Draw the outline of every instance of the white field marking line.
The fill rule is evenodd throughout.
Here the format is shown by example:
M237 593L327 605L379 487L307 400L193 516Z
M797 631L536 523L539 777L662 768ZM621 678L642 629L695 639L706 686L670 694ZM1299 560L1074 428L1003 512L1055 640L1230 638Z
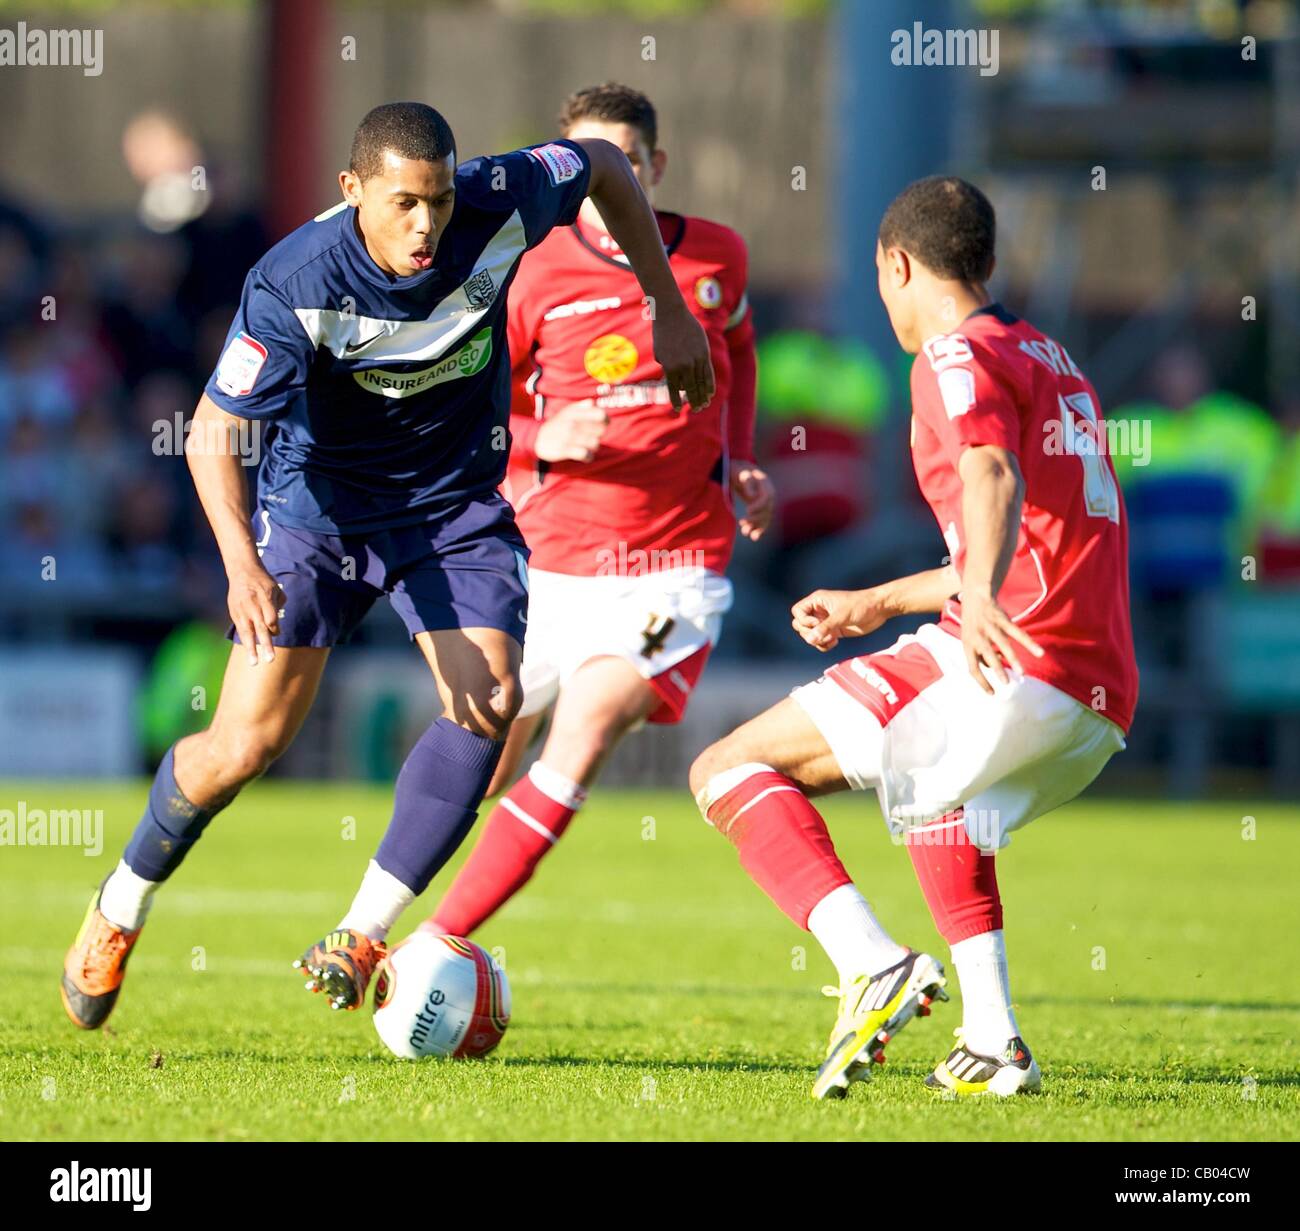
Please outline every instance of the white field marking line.
M651 995L705 994L725 999L737 996L801 996L811 1000L821 997L813 988L769 985L727 985L696 981L610 983L551 977L540 967L526 967L507 976L515 986L544 987L644 997L648 988ZM209 955L207 968L201 972L190 971L188 955L180 954L173 958L155 954L132 954L130 970L138 972L143 970L151 974L177 973L278 979L290 986L307 976L291 968L291 960L250 959ZM61 969L64 950L0 947L0 958L9 968L22 972L47 971L54 979Z
M184 916L245 913L278 916L305 914L337 914L347 908L347 887L341 885L338 892L314 891L214 889L159 890L154 899L154 908ZM2 887L5 901L32 914L65 910L83 913L93 891L93 885L78 889L22 886L9 882Z
M188 954L180 953L173 957L156 954L133 954L130 963L130 971L142 970L159 973L209 975L237 975L251 977L275 977L291 983L294 977L305 981L306 975L293 969L291 956L281 960L226 957L222 955L207 955L205 970L193 971L190 965L191 959ZM65 951L52 949L24 949L13 947L0 947L0 956L10 968L22 971L51 971L54 978L61 969Z
M715 929L749 931L775 919L764 901L718 904L705 901L674 904L670 910L654 904L613 899L600 902L582 902L569 898L532 893L509 903L507 918L524 922L551 921L590 924L674 927L707 925ZM341 885L340 892L224 889L172 890L164 886L155 896L150 918L165 921L170 916L184 917L242 915L272 917L302 916L321 924L321 916L338 917L347 909L348 889ZM26 916L65 917L71 939L94 887L79 889L23 886L11 882L0 884L0 899Z

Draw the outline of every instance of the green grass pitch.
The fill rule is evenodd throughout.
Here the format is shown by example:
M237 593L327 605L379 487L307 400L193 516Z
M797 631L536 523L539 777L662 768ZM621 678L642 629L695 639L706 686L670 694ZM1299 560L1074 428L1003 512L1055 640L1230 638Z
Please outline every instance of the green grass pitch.
M1023 1031L1045 1070L1043 1095L1011 1102L944 1103L920 1085L960 1020L958 997L900 1033L873 1082L854 1086L846 1102L814 1104L807 1094L834 1012L818 991L834 974L810 937L791 926L744 876L729 845L701 822L685 792L596 791L589 806L525 892L477 937L503 954L514 997L513 1023L499 1052L483 1062L400 1062L383 1051L366 1011L337 1015L303 989L289 962L340 918L387 819L390 791L367 786L260 783L219 819L154 907L108 1031L84 1035L66 1023L57 992L59 965L93 887L112 866L139 814L147 785L140 784L6 783L2 807L104 809L104 851L96 858L68 848L0 847L0 939L7 995L0 1021L0 1139L1002 1139L1243 1140L1300 1137L1300 996L1290 955L1300 928L1300 809L1276 804L1079 801L1021 832L1000 860L1014 992ZM903 851L891 845L871 799L830 800L825 811L847 865L895 937L920 948L939 945ZM449 879L446 871L394 932L411 931Z

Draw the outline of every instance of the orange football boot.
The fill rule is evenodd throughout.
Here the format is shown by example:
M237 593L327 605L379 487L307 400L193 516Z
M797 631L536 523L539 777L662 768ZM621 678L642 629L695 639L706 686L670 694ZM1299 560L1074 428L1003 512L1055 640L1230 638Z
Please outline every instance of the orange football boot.
M106 1021L117 1000L129 956L141 930L126 931L111 922L98 910L102 885L91 898L87 913L75 940L66 954L61 982L61 997L67 1015L76 1026L86 1030L99 1028Z
M378 965L388 954L384 944L352 929L338 929L329 934L292 963L295 969L306 971L311 977L305 984L307 990L325 993L332 1009L356 1010L363 1004L370 979Z

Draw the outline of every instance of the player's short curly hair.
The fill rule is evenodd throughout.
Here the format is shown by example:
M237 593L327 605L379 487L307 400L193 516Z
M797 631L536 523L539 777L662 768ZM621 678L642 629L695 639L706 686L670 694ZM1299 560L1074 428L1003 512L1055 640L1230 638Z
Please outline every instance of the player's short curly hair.
M375 107L364 116L355 133L350 152L350 168L363 182L382 171L384 152L391 150L402 158L434 162L455 154L455 138L445 118L434 108L420 102L394 102Z
M628 86L612 82L577 90L564 101L557 120L561 135L566 135L571 127L580 120L587 119L611 123L625 123L634 127L639 131L651 152L657 149L657 116L654 106L646 95Z
M995 210L986 196L974 185L955 176L932 176L912 182L891 202L882 219L878 236L882 248L902 248L939 277L981 284L989 279L994 265L996 230Z

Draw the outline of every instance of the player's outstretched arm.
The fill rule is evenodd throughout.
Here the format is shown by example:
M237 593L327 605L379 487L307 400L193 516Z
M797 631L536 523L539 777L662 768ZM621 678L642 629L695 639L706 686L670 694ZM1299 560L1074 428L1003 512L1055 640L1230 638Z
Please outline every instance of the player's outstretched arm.
M832 650L842 637L861 636L873 631L895 616L939 612L946 600L957 592L961 581L954 567L950 564L858 591L817 590L792 606L792 626L802 639L819 650Z
M674 409L680 409L684 398L695 412L707 407L715 391L714 377L706 333L684 303L671 270L655 216L622 151L609 142L597 138L577 141L592 163L588 191L612 237L620 245L651 306L655 357L663 368L669 396Z
M272 636L278 631L277 612L282 600L278 586L261 565L250 526L245 469L240 445L253 426L249 421L225 412L204 394L199 400L186 441L187 462L201 503L216 538L229 583L228 605L230 616L253 665L274 659Z
M1013 623L996 599L1014 556L1018 540L1025 485L1015 454L1000 446L982 445L965 448L957 465L962 484L962 517L967 540L960 595L962 607L962 641L971 675L986 692L994 691L981 669L985 665L1000 683L1008 682L1004 662L1019 672L1022 668L1014 647L1016 642L1039 658L1044 652L1030 636Z

